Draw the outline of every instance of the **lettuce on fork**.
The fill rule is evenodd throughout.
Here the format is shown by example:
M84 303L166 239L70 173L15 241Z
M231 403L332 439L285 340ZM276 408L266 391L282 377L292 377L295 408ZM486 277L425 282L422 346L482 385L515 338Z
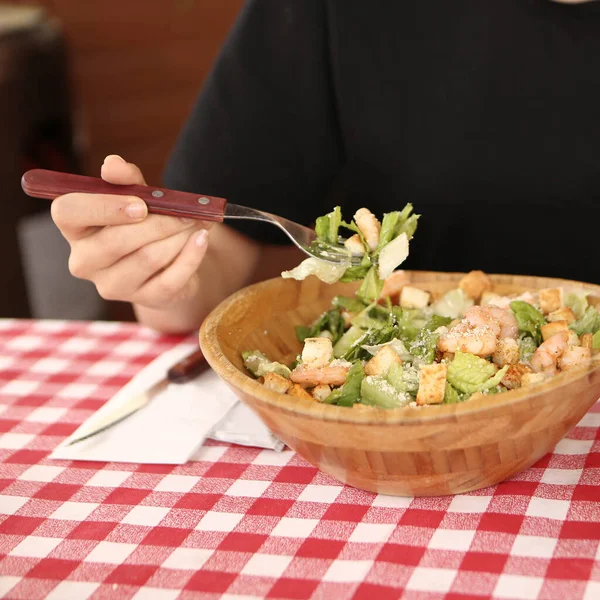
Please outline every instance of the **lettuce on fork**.
M315 232L319 243L337 246L345 245L349 257L355 255L363 256L359 265L343 264L339 265L311 257L306 259L294 269L282 273L282 278L304 279L310 275L314 275L326 283L362 281L356 296L367 301L376 300L380 295L386 278L405 261L409 253L409 241L415 233L419 216L414 214L412 204L407 204L403 210L385 214L381 224L370 212L363 209L359 219L360 210L350 222L343 221L340 206L335 207L333 211L317 219L315 227ZM355 239L340 239L339 228L348 229ZM374 246L371 241L377 235L377 242Z

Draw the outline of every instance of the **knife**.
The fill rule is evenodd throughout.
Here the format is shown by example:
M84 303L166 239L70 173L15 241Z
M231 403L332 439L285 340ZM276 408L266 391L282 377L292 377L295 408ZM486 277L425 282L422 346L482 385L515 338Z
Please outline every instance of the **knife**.
M123 406L114 411L97 424L93 430L70 441L65 445L70 446L90 438L113 427L139 411L150 403L155 396L165 389L171 383L182 384L194 379L210 367L209 366L200 349L198 349L178 362L169 369L165 377L140 394L134 397Z

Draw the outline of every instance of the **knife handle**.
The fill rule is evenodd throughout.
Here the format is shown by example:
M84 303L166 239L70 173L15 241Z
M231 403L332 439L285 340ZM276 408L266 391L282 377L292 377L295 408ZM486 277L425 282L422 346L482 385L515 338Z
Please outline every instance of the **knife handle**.
M224 198L194 194L150 186L134 185L118 185L107 182L100 178L77 175L41 169L33 169L25 173L22 177L21 185L24 192L31 197L53 200L59 196L70 193L82 193L133 196L139 197L145 202L150 213L200 219L205 221L222 222L227 202Z
M170 382L178 384L185 383L197 377L206 370L207 370L209 366L200 349L198 349L171 367L167 373L167 378Z

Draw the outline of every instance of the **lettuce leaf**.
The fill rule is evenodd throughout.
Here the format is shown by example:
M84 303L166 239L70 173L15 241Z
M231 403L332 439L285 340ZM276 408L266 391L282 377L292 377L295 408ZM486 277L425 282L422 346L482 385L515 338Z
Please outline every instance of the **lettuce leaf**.
M587 293L582 291L580 292L571 292L565 295L564 304L568 307L572 309L575 315L576 319L581 319L584 315L585 312L588 307Z
M410 345L410 353L424 364L430 364L434 362L437 346L439 339L439 334L433 332L425 328L423 328L418 334L414 341Z
M332 301L332 306L336 308L340 308L345 309L353 313L358 313L365 309L367 305L362 301L358 298L342 296L335 296Z
M380 297L382 289L383 289L384 281L379 278L377 267L372 266L366 274L358 290L357 290L356 295L360 298L367 301L372 301L376 300Z
M432 309L435 314L453 319L461 317L467 309L473 306L474 302L462 289L459 288L449 291L432 304Z
M600 316L597 310L594 306L588 306L581 318L569 325L570 329L579 335L586 333L596 333L600 328Z
M404 309L398 306L392 306L392 313L399 331L399 337L406 342L413 341L417 336L420 330L424 325L422 315L414 313L418 312L410 309Z
M467 395L459 392L456 388L447 381L443 403L447 404L458 403L463 401L467 399Z
M269 360L268 357L258 350L251 351L246 351L242 353L244 365L248 371L257 378L262 377L269 372L275 373L289 379L291 372L287 366L281 363Z
M510 307L514 314L517 321L520 332L529 334L535 341L538 346L542 341L542 337L540 327L547 323L542 313L529 303L518 300L510 302Z
M317 218L315 226L315 232L318 239L329 244L337 245L339 241L339 227L341 226L342 220L341 210L339 206L336 206L333 211L321 217Z
M410 353L422 362L426 364L430 364L434 362L437 349L437 345L439 340L439 334L434 332L440 327L448 324L451 319L449 318L433 315L419 331L417 335L410 345Z
M600 330L598 330L593 336L592 343L592 347L595 348L600 348Z
M412 365L393 363L387 373L387 380L397 391L415 396L418 390L419 384L419 371Z
M416 230L419 215L411 214L413 210L413 206L409 202L402 211L393 211L389 213L385 213L382 220L378 246L376 250L376 255L391 242L404 233L410 242Z
M281 277L285 279L290 278L298 280L305 280L309 275L314 275L322 281L329 284L335 283L343 276L347 269L349 263L337 264L311 257L301 262L298 266L291 270L282 272Z
M361 385L365 375L364 369L361 362L357 361L352 366L349 371L345 382L341 389L341 393L337 401L337 405L350 407L355 403L360 401L360 395Z
M340 310L334 308L325 312L313 323L311 327L301 326L296 326L296 334L298 341L303 342L308 337L318 337L325 332L329 332L331 335L332 343L335 344L341 337L345 330L345 323Z
M448 366L447 381L460 392L471 394L480 391L488 390L498 385L509 367L508 365L497 371L496 366L483 358L467 353L457 352L453 360Z
M537 348L538 347L535 340L527 334L521 334L519 339L520 359L523 361L528 362Z
M368 360L371 356L369 352L362 347L365 346L373 346L387 342L398 336L398 327L395 325L388 325L379 329L371 329L357 339L343 356L344 359L351 362L357 360Z
M403 361L407 361L411 359L411 355L406 348L403 342L397 338L396 338L384 343L373 345L362 345L361 347L367 351L370 354L374 356L380 349L387 346L391 347L394 351Z
M364 279L371 267L371 260L367 253L362 258L360 265L350 266L348 267L340 279L341 282L351 282L360 280Z

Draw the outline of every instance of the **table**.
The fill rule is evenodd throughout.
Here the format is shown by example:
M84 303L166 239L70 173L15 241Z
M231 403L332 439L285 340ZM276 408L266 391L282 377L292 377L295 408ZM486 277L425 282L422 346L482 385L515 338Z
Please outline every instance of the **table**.
M208 442L197 461L181 467L50 461L49 452L152 358L182 340L158 335L135 324L0 320L0 596L13 599L156 599L193 598L230 600L260 598L354 600L494 598L589 600L600 599L600 405L596 405L553 453L508 483L462 496L414 499L382 496L346 487L315 469L290 450L281 453Z

